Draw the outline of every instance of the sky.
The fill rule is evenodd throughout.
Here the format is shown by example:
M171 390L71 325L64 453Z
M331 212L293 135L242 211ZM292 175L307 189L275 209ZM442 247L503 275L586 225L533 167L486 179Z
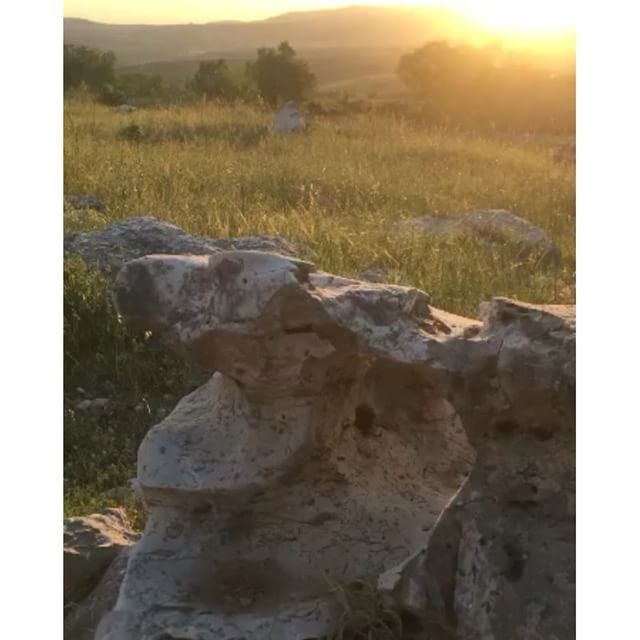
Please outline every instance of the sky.
M508 31L538 31L573 24L577 0L358 0L347 1L343 0L162 0L64 0L64 16L69 17L79 17L101 22L116 23L144 23L151 24L201 22L220 20L256 20L288 12L348 6L352 4L413 6L439 5L460 8L487 25Z

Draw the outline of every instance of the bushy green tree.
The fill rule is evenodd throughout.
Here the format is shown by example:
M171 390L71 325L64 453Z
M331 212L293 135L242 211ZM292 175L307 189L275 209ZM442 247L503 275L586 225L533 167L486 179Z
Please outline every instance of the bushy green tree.
M198 70L189 85L192 91L209 99L232 99L238 96L239 92L239 88L232 77L227 64L223 58L215 61L200 61Z
M575 75L568 74L560 75L552 73L524 54L507 51L495 44L482 48L438 42L431 42L416 51L401 58L397 74L406 85L422 98L431 117L437 121L447 121L472 127L494 127L507 130L569 132L575 131Z
M274 107L281 101L300 100L314 87L316 79L313 73L309 69L307 63L297 57L296 53L288 42L283 42L276 48L260 48L257 52L257 60L247 64L247 75L254 82L260 96Z
M65 91L78 87L83 84L95 92L102 91L105 85L114 84L114 66L116 58L112 52L104 52L84 46L64 45L64 56L63 79Z

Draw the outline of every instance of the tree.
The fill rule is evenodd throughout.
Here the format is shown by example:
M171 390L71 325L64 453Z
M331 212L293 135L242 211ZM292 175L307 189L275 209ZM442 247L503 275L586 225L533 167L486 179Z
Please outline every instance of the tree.
M497 43L481 48L464 45L454 45L444 42L430 42L421 48L401 58L398 68L399 78L424 100L426 110L433 120L448 121L476 128L497 127L505 130L570 132L575 131L575 75L555 76L538 61L525 54L505 51Z
M259 94L271 105L275 107L280 101L300 100L314 87L316 79L314 74L309 69L307 63L299 59L293 48L285 41L276 48L260 48L257 52L257 60L247 64L247 75L255 84Z
M195 92L208 98L229 99L237 97L239 90L231 75L228 67L224 59L220 59L215 61L203 61L199 63L199 67L190 84L190 88Z
M114 66L116 58L112 52L104 52L84 46L64 45L64 66L63 70L64 78L64 90L73 89L83 84L96 92L101 91L105 85L114 84Z

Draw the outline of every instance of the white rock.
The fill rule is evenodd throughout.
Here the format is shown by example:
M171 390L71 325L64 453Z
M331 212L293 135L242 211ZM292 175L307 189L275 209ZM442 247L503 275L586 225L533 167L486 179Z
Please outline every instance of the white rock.
M285 104L275 115L273 123L273 128L280 133L287 134L303 130L306 126L306 122L304 118L300 113L294 102L290 101Z

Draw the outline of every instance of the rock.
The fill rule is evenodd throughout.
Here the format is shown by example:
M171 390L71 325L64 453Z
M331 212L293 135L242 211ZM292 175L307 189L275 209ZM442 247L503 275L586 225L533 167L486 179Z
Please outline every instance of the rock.
M426 294L413 288L365 283L320 272L308 262L260 252L230 251L204 256L149 256L127 263L115 279L113 295L120 316L131 326L162 332L176 349L213 373L211 380L178 402L174 410L148 433L139 449L137 480L148 509L147 529L132 553L116 606L101 622L96 640L127 640L162 637L230 640L236 638L299 640L332 634L338 617L336 591L329 586L386 574L380 586L429 638L454 639L574 638L575 428L575 308L539 307L499 298L482 307L482 324L432 307Z
M89 265L105 269L115 274L123 264L133 259L152 254L176 254L209 255L224 249L244 249L270 251L286 255L294 255L300 252L299 248L295 247L279 236L259 236L215 239L192 235L172 224L150 217L138 217L112 223L105 230L65 234L64 244L65 252L81 256Z
M110 400L107 398L97 398L95 399L86 399L79 401L76 405L76 409L82 411L102 409L106 408L110 404Z
M290 101L285 104L275 115L273 123L273 128L279 133L287 134L304 130L307 125L305 119L300 113L294 102Z
M95 196L90 194L67 194L64 198L65 205L76 210L94 210L100 212L104 212L106 209L105 205Z
M96 630L101 619L115 606L120 588L125 574L129 555L130 547L124 547L115 557L108 567L98 583L88 596L80 603L70 607L64 618L64 640L94 640Z
M364 281L376 283L383 283L389 279L389 274L387 270L380 267L373 266L368 268L359 274L358 275L358 279Z
M468 480L442 513L425 549L400 570L401 577L392 585L397 604L422 622L423 628L437 638L475 640L510 640L514 638L575 639L575 308L556 306L536 307L499 298L484 308L484 323L481 340L500 340L500 346L488 367L459 377L449 396L476 451L476 464Z
M428 216L405 220L395 226L396 231L416 233L421 232L438 236L446 236L456 232L467 232L485 243L498 246L507 245L516 248L520 257L533 257L543 263L556 264L561 258L560 249L542 229L506 210L478 210L470 213L452 216Z
M135 106L127 104L122 104L118 106L114 108L114 110L120 113L131 113L137 110Z
M118 509L105 509L100 512L89 516L68 518L64 519L64 603L79 603L98 582L110 564L121 550L133 544L139 536L133 532L124 512Z
M235 251L197 257L150 256L127 263L114 283L114 301L125 323L164 332L179 352L190 356L214 374L208 382L180 401L170 415L149 431L138 452L138 479L148 510L147 528L132 554L116 607L101 623L98 640L169 636L222 640L236 638L298 640L326 635L336 621L337 605L331 585L376 575L401 561L424 542L424 523L435 524L436 518L471 467L472 457L458 420L449 403L431 388L441 374L424 364L438 356L449 340L457 340L470 321L430 308L427 295L416 289L368 284L315 271L310 263L266 253Z

